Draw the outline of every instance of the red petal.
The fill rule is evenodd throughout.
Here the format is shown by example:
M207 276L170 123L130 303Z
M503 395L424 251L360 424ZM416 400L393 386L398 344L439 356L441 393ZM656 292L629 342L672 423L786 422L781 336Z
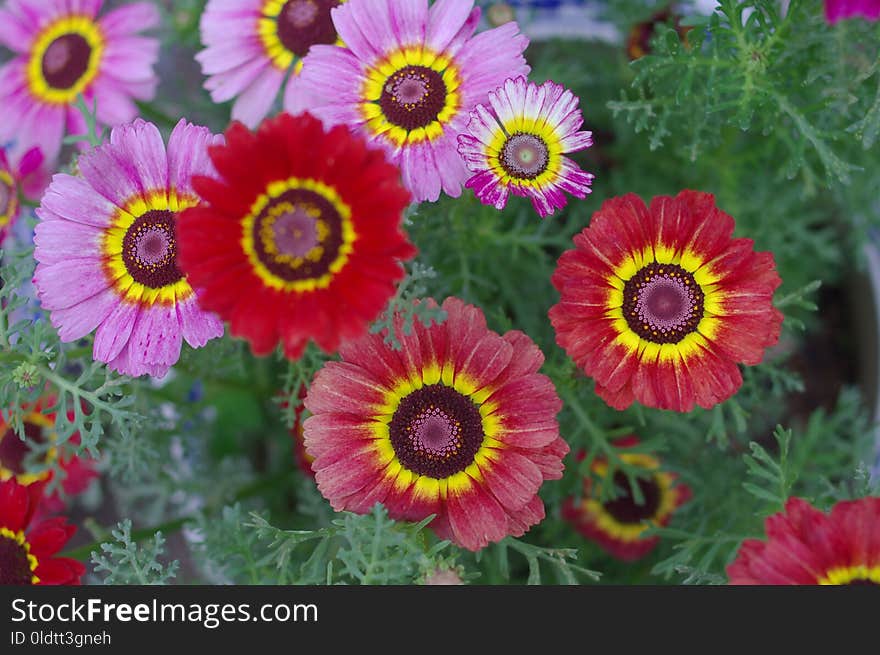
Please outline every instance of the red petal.
M522 508L527 503L536 495L544 479L540 471L534 462L511 449L505 449L498 451L494 451L494 458L487 463L480 466L487 488L508 512Z
M374 423L361 417L346 414L330 412L326 413L314 414L305 420L303 426L303 437L307 453L314 459L353 447L360 447L365 443L375 441L375 435L371 429Z
M507 536L508 516L495 498L485 491L479 483L469 479L469 487L464 489L450 489L447 498L447 510L455 541L459 545L469 550L476 551L486 546L491 542L497 542Z
M30 545L32 553L39 559L51 556L60 551L76 531L75 526L67 524L66 519L62 517L55 517L42 522L34 528L28 531L27 540Z
M625 410L634 402L635 398L632 386L629 384L616 391L612 391L598 384L595 386L595 393L607 403L611 407L619 411Z
M543 502L539 496L534 496L529 502L520 509L513 512L509 512L508 525L508 533L512 536L519 537L526 533L531 527L541 522L545 517L545 510Z
M6 481L0 482L0 527L4 527L13 532L17 532L25 528L32 512L30 505L30 496L28 488L20 484L12 478Z
M455 380L463 377L475 384L477 390L492 386L506 368L511 360L513 351L512 346L498 335L493 333L487 333L470 344L463 344L457 355L457 362L455 366Z
M364 369L348 362L328 362L316 375L305 400L306 408L315 415L324 412L352 413L363 418L377 411L378 407L384 404L385 393L388 387L384 385Z
M67 558L53 558L40 561L38 566L34 572L40 580L39 585L76 585L80 584L82 575L85 573L85 566L81 563L75 560Z

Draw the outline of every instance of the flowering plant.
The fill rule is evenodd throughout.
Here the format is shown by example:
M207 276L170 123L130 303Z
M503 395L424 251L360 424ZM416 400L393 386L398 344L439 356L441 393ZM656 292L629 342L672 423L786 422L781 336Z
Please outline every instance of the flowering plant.
M875 432L877 253L876 147L880 122L880 8L875 1L721 0L706 13L689 1L662 6L643 0L584 3L603 24L602 39L535 39L528 4L464 0L190 0L167 2L80 0L4 0L0 5L0 513L0 583L448 584L560 583L841 584L880 583L880 513Z

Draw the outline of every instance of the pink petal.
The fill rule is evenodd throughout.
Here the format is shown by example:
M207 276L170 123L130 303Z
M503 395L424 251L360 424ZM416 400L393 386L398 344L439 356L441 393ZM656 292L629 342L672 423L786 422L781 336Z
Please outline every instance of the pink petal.
M153 4L145 2L139 2L114 9L106 13L99 22L106 37L111 37L108 41L113 41L113 37L118 37L154 28L160 24L160 17L158 9Z

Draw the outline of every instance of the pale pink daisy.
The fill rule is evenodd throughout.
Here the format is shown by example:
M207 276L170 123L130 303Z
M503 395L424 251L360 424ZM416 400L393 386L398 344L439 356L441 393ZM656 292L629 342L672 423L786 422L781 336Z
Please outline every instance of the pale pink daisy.
M567 204L565 191L579 198L586 198L594 176L582 170L564 154L585 149L592 145L591 132L580 130L583 120L578 98L562 86L548 81L539 86L520 78L506 80L505 84L489 94L489 105L478 105L471 114L466 133L458 136L458 151L474 175L466 183L483 203L503 210L510 193L530 198L539 215L544 218Z
M0 68L0 104L3 108L4 121L0 121L0 142L15 141L11 151L17 156L35 146L39 147L48 163L54 163L59 153L65 133L79 134L85 132L85 120L75 105L78 95L83 95L89 107L97 99L97 120L100 125L110 126L133 120L139 112L134 100L151 100L158 83L153 68L158 56L159 41L137 35L140 31L157 26L160 19L156 7L147 3L137 3L119 7L97 18L104 0L8 0L0 12L0 44L14 51L15 57Z
M340 43L330 15L331 10L346 0L209 0L200 22L202 40L206 48L195 56L208 78L205 85L215 102L224 102L236 98L232 108L232 117L253 128L269 113L283 85L288 79L285 96L293 104L298 98L298 79L303 59L313 45Z
M223 143L223 137L181 120L170 135L167 151L157 127L140 119L112 129L109 142L82 155L77 162L82 177L56 174L36 212L40 220L35 233L35 258L38 263L34 279L41 305L48 311L62 341L78 340L95 330L93 358L126 375L162 377L179 358L182 340L197 348L224 333L220 319L199 309L193 290L178 267L175 227L178 213L199 203L191 184L192 175L217 175L207 153L208 146Z
M530 69L522 54L529 42L514 22L474 35L481 13L472 0L438 0L429 7L427 0L352 0L332 11L334 25L346 46L314 46L304 61L300 80L305 106L285 106L291 112L306 109L329 124L345 124L356 129L383 148L401 169L404 182L417 201L437 200L442 191L457 198L469 173L456 149L456 136L466 129L469 112L510 76L527 75Z

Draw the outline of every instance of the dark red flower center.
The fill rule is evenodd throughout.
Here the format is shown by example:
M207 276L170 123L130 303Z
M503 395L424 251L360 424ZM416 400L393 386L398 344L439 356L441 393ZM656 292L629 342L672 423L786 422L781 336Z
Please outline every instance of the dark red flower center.
M880 586L880 583L870 579L864 578L857 578L845 583L840 586Z
M28 553L24 545L18 543L18 541L7 533L0 532L0 585L31 585L33 581L33 574L28 557Z
M403 466L413 472L437 479L443 479L461 471L471 464L484 439L482 420L477 405L467 397L452 388L442 384L425 385L402 399L389 424L390 439L395 453Z
M408 66L393 74L387 81L379 101L383 114L389 122L405 130L409 131L428 126L436 120L446 104L447 88L440 73L424 66Z
M24 428L26 440L21 439L14 429L10 428L0 437L0 468L8 470L17 475L25 473L25 458L31 450L31 443L40 444L44 442L44 435L41 427L33 423L25 421Z
M341 4L340 0L289 0L284 6L278 16L277 21L278 38L286 48L300 58L305 57L312 45L321 44L334 44L337 39L337 34L331 18L331 9Z
M88 42L82 35L75 33L70 33L61 36L52 41L44 52L42 60L42 70L43 76L48 86L57 89L68 89L74 86L87 71L92 50Z
M177 251L175 239L175 214L167 210L150 210L136 219L128 229L123 239L122 257L127 270L135 281L149 288L159 289L180 281L184 276L177 266Z
M696 330L704 312L704 293L691 274L677 265L655 263L644 267L626 283L624 289L623 314L631 329L644 339L656 343L677 343Z
M508 138L501 152L500 162L505 171L512 177L516 179L534 179L543 173L547 168L549 161L549 150L547 144L540 138L532 134L518 133Z
M343 220L333 203L319 193L304 189L293 189L282 194L265 207L253 224L253 239L257 256L270 272L288 282L320 278L327 273L338 255L344 241Z
M617 471L614 475L613 479L619 495L612 500L602 503L605 510L614 517L617 522L624 524L637 524L654 517L659 507L661 498L661 492L654 478L638 478L637 483L643 500L643 504L637 504L633 495L629 480L623 472Z

